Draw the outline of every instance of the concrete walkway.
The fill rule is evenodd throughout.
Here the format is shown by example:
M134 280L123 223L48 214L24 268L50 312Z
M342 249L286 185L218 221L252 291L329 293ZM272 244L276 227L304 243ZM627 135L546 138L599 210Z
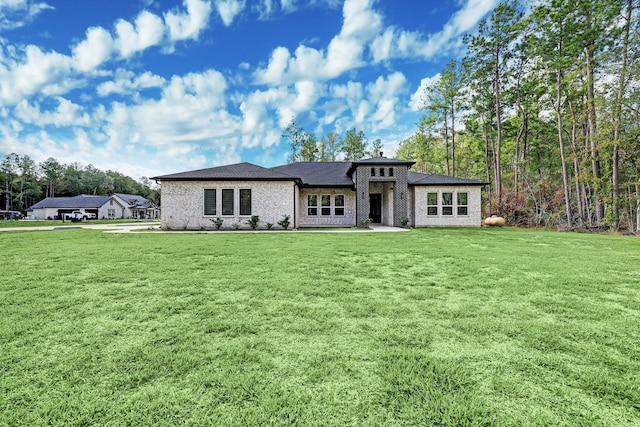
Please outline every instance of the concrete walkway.
M89 229L102 230L109 233L127 233L133 230L154 230L154 232L179 233L256 233L267 232L267 230L222 230L218 231L210 230L183 230L161 231L159 223L155 222L151 223L127 223L105 224L70 223L69 225L63 225L57 224L53 226L17 227L4 228L0 228L0 232L19 231L59 231L79 229ZM409 231L409 228L401 228L378 224L371 224L369 229L353 228L330 228L324 229L320 228L304 229L304 228L295 230L294 232L396 232ZM272 230L268 233L278 232L286 232L284 230Z

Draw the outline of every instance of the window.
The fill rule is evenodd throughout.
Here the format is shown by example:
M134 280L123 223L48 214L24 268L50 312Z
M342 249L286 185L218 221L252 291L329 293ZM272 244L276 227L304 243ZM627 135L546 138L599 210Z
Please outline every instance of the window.
M324 217L325 216L331 215L331 207L330 209L331 203L331 196L329 195L322 195L321 198L321 206L322 204L321 213Z
M335 195L334 197L335 215L338 216L344 216L344 195Z
M461 216L465 216L468 215L468 193L466 192L458 192L457 195L457 215Z
M251 215L251 189L239 189L240 205L240 215Z
M453 214L453 193L449 192L443 192L442 195L442 215L445 216L452 216Z
M108 209L108 212L107 217L110 219L114 219L115 217L115 209Z
M316 216L317 214L317 195L311 195L311 194L307 196L307 200L308 214L310 216Z
M427 192L427 215L432 216L437 216L438 214L438 193L433 192L429 192L428 194Z
M204 189L204 216L211 215L216 215L216 189Z
M383 177L385 176L385 170L384 168L380 168L379 171L380 176Z
M222 215L229 216L234 215L234 189L222 189Z
M394 168L389 168L389 176L392 177L394 176Z
M370 175L372 176L376 176L376 169L372 167L370 170Z

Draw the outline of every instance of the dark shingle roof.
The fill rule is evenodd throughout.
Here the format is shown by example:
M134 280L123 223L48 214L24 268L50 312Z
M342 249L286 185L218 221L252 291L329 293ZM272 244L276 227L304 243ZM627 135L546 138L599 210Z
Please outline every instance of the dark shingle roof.
M106 203L111 198L108 196L78 195L80 196L68 197L49 197L31 206L30 209L47 208L98 208Z
M128 203L129 207L145 208L149 208L153 206L153 203L141 196L137 195L126 194L120 193L113 194Z
M486 183L469 179L437 174L425 174L409 171L408 180L409 185L427 186L450 185L486 185Z
M352 174L358 166L370 166L377 165L394 166L392 165L411 167L416 162L412 161L401 160L384 157L380 156L382 157L377 157L365 159L358 160L351 163L351 166L348 172L348 175L352 175Z
M384 157L374 157L372 158L358 160L353 162L354 165L365 164L382 164L389 165L393 164L402 165L406 165L410 166L416 163L413 161L401 160Z
M300 178L304 186L317 187L354 187L352 179L348 176L348 172L351 166L351 162L300 162L274 167L271 170Z
M161 181L182 181L205 180L261 180L278 181L295 180L296 177L249 163L245 162L236 164L197 170L154 177L150 179Z

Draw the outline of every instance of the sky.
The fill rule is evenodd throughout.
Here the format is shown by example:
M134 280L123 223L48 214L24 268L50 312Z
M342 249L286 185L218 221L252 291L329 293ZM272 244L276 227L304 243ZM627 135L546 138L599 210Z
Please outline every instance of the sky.
M497 0L95 0L0 0L0 156L13 152L29 156L39 163L51 157L64 164L94 165L97 169L118 171L135 179L241 162L270 167L286 163L291 148L281 135L293 117L303 129L319 138L332 131L342 135L351 128L363 131L369 142L381 139L385 156L392 157L402 141L416 131L426 84L435 80L448 61L464 57L463 35L474 32L478 24L498 4Z

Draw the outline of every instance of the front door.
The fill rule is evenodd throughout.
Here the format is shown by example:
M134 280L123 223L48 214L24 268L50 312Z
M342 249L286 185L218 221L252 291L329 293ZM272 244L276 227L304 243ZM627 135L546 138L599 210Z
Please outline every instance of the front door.
M372 221L372 223L382 223L382 194L378 193L374 194L370 194L369 196L370 210L369 217Z

